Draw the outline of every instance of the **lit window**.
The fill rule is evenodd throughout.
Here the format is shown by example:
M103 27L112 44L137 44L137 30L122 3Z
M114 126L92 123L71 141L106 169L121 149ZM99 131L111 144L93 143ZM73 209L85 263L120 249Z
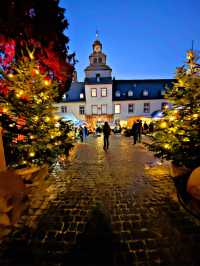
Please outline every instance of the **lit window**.
M97 97L97 89L96 88L92 88L91 91L91 97Z
M128 113L134 113L134 104L128 104Z
M99 112L98 111L97 105L93 105L91 106L92 114L96 114L95 115Z
M149 94L148 90L144 89L146 90L143 90L143 96L148 96Z
M102 88L101 91L101 95L102 97L106 97L107 95L107 88Z
M150 113L150 103L144 103L144 113Z
M120 91L118 89L115 93L116 98L117 97L120 97Z
M84 115L85 113L85 107L83 106L79 106L79 113L80 115Z
M121 105L119 104L115 104L114 106L114 110L115 114L120 114L121 110Z
M128 96L131 97L133 96L133 91L131 90L128 91Z
M83 99L84 98L84 94L82 93L80 93L80 99Z
M102 104L101 107L101 113L103 114L107 114L107 104Z
M67 106L61 106L61 112L63 113L67 113Z

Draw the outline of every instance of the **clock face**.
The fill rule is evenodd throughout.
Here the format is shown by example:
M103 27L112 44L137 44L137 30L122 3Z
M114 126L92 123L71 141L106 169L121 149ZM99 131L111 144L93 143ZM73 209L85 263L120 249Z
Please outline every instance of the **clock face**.
M98 52L101 50L101 47L98 45L95 46L95 51Z

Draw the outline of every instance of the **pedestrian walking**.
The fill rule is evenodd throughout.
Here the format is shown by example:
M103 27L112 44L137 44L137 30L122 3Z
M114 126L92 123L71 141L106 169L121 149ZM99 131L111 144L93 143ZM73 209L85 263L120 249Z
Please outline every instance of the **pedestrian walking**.
M86 141L88 134L88 130L86 126L84 126L83 131L83 140Z
M110 127L108 123L109 122L105 122L103 128L104 142L104 147L103 145L104 150L107 150L109 147L109 138L111 131Z
M150 122L149 127L149 133L153 133L154 129L154 125L153 122Z
M82 143L83 141L83 128L81 126L79 129L79 136Z
M138 126L138 139L139 143L141 143L142 135L143 128L142 124L142 120L137 120Z
M132 132L133 140L133 144L136 144L138 140L139 128L139 123L138 122L134 122L133 126L132 127Z
M148 124L146 122L145 120L143 128L144 130L144 134L148 133L148 128L149 130Z

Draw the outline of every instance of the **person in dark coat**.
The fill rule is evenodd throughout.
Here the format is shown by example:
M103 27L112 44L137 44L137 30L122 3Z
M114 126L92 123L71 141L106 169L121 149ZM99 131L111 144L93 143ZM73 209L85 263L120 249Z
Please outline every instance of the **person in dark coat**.
M149 132L152 133L153 133L154 129L154 125L153 122L150 122L149 127Z
M144 125L143 129L144 127L144 132L145 134L149 132L148 131L149 128L145 120Z
M104 147L103 145L104 150L107 150L109 147L109 138L111 130L109 125L108 122L105 122L103 127L104 141Z
M142 120L137 120L138 126L138 141L141 142L142 134L143 131Z
M138 122L134 122L133 126L132 127L132 132L133 140L133 144L136 144L138 140L139 132L139 123Z
M79 136L82 143L83 141L83 128L81 126L79 129Z

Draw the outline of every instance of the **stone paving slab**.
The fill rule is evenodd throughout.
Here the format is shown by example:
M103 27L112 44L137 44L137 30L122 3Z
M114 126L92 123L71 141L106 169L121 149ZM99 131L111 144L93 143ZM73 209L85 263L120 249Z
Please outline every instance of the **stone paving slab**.
M189 215L178 203L174 185L171 179L166 165L160 165L153 155L141 144L132 145L132 139L121 136L111 136L111 147L106 153L103 149L102 138L89 138L87 143L76 145L65 165L55 167L51 175L51 179L54 184L51 200L33 221L37 221L33 229L22 226L12 234L12 236L3 243L0 250L0 265L8 266L25 265L50 265L54 266L75 265L113 265L154 266L158 265L173 266L200 266L199 252L200 248L200 224ZM24 219L32 219L36 212L29 210L28 215Z

